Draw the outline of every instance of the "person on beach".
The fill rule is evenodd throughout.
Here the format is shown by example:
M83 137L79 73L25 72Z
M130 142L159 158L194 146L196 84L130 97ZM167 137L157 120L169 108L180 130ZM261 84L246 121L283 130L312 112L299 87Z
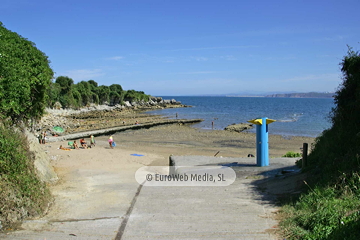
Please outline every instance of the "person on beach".
M69 151L71 151L71 149L65 148L61 145L60 145L59 149Z
M95 140L93 135L91 135L90 138L90 145L91 147L95 147Z
M43 134L42 139L42 144L45 144L46 142L46 131L45 131L41 134Z
M88 147L86 142L83 137L81 140L80 138L80 143L83 148L85 149L89 148Z
M38 136L39 143L42 144L43 140L42 142L43 134L44 133L40 133Z
M73 143L74 150L75 149L79 149L78 145L77 144L75 140Z
M113 136L110 136L108 140L110 148L113 149Z

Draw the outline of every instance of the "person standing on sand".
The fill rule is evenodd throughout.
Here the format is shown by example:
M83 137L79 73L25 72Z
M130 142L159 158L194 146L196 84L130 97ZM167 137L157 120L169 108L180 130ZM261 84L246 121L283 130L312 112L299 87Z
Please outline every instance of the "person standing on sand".
M43 132L42 143L45 144L46 142L46 131Z
M91 147L95 147L95 140L93 135L91 135L90 138L90 145Z
M110 136L108 140L110 148L113 149L112 142L113 144L113 136Z
M43 140L42 141L43 137L43 133L41 132L38 137L39 143L42 144Z

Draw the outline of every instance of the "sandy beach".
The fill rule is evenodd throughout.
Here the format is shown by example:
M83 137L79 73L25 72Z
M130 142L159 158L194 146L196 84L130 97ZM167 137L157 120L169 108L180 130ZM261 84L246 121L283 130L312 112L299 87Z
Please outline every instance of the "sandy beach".
M162 156L165 160L170 155L198 155L213 156L218 152L217 156L230 157L246 157L250 154L256 155L256 137L255 133L247 132L233 132L222 130L208 130L195 128L190 124L182 124L169 124L147 128L142 128L135 130L128 130L119 132L114 134L114 140L117 144L117 149L126 149L131 151L156 154ZM168 119L158 115L151 115L138 110L127 110L125 111L108 111L86 112L75 115L66 116L69 126L64 134L79 133L85 133L92 130L109 128L120 126L129 127L134 126L137 121L139 126L145 124L162 122ZM269 157L280 157L290 151L296 152L300 153L303 143L308 143L310 147L315 138L296 136L285 136L269 134ZM44 117L49 125L55 126L58 118L64 118L64 116L53 115L51 114ZM96 137L99 142L107 141L109 134ZM159 164L168 164L166 160ZM67 147L67 142L62 144ZM89 136L86 140L89 142Z
M167 164L166 160L169 155L196 155L213 156L220 151L216 156L231 157L246 157L250 154L256 155L256 137L254 133L241 132L243 133L230 132L222 130L206 130L194 128L189 125L182 125L175 124L171 125L167 125L154 127L149 129L131 130L120 132L114 135L114 140L118 143L118 148L145 153L153 153L161 156L165 161L158 164ZM269 153L270 157L280 157L289 151L297 152L301 153L300 149L304 143L308 143L310 147L315 138L303 137L285 137L278 135L269 135ZM102 141L106 140L106 136L97 138Z
M208 156L213 156L217 153L217 157L247 157L247 154L256 154L255 141L255 133L239 133L220 130L204 130L194 128L190 125L176 124L171 124L153 127L119 132L113 135L117 147L110 149L108 142L109 135L100 136L96 137L96 146L88 149L76 149L67 151L59 149L60 145L67 146L67 141L53 142L41 146L52 159L52 164L59 178L57 182L50 186L54 199L46 216L39 219L25 221L21 226L22 230L6 235L7 239L47 238L52 239L63 239L64 233L82 235L84 239L92 239L88 236L96 236L96 239L114 239L114 236L120 232L119 227L123 225L126 214L137 193L139 185L134 178L134 174L140 167L152 165L157 166L168 166L170 155L181 156L187 155ZM269 135L269 142L270 164L273 157L280 157L289 151L300 152L303 143L306 142L310 145L314 140L313 138L299 137L286 138L276 135ZM263 210L263 203L256 203ZM266 223L265 229L273 227ZM268 210L263 214L271 214ZM89 142L89 138L84 139Z

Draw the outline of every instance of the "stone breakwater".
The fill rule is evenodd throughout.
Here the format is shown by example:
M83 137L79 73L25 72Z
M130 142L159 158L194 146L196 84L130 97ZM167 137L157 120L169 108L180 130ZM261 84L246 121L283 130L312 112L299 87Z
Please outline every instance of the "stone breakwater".
M89 106L77 110L73 109L46 109L46 113L34 127L36 135L46 131L47 136L54 135L62 135L93 130L109 128L120 126L124 126L154 122L160 121L165 119L161 116L145 114L142 112L154 109L189 107L189 106L184 105L174 99L169 100L165 100L160 97L153 97L147 102L144 101L132 102L125 101L123 105L117 105L113 106L105 105L97 105L93 104ZM52 128L58 126L66 130L62 133L56 132Z
M107 128L105 129L91 130L84 132L80 132L69 134L62 136L56 136L58 137L50 136L48 138L48 142L53 142L69 140L75 140L83 138L88 138L91 136L89 135L99 136L107 134L115 134L113 133L129 130L133 130L158 126L170 124L174 124L176 123L180 125L197 123L203 121L202 119L163 119L159 121L150 122L134 125L120 126Z
M246 130L252 129L253 128L253 124L247 123L240 123L238 124L234 124L227 126L224 130L232 132L242 132Z

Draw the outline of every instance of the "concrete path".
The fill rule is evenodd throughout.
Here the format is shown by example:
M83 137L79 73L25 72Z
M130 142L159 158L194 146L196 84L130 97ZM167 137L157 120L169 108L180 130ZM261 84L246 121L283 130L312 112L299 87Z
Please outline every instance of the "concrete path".
M261 195L253 183L255 179L272 177L282 169L294 165L294 160L285 158L271 159L272 164L268 167L254 167L255 158L220 158L196 156L182 156L180 157L173 157L178 166L203 165L213 165L222 164L230 166L235 170L237 177L236 181L229 186L207 187L142 187L123 233L119 233L117 239L277 239L276 236L270 234L270 230L275 228L277 223L271 216L276 209L274 205L268 201L269 197Z
M270 201L268 197L259 191L254 183L260 179L273 176L284 168L288 168L294 165L294 159L270 159L271 167L253 167L255 158L229 158L183 156L179 157L173 157L178 166L191 165L208 165L227 164L235 170L237 178L232 185L220 187L153 187L138 185L134 179L134 173L140 165L125 169L118 168L113 171L95 171L78 170L73 173L79 175L79 180L86 178L97 179L91 186L87 182L87 187L92 189L88 196L79 196L86 193L80 192L70 184L66 194L72 193L74 202L89 201L79 205L62 206L68 211L65 219L52 219L51 215L39 220L28 221L23 225L24 230L14 232L7 234L0 234L0 239L114 239L118 240L123 239L277 239L276 236L270 234L270 230L276 228L277 223L271 216L276 209L274 203ZM105 208L100 209L94 214L94 209L87 214L87 207L94 206L90 202L101 199ZM119 199L116 205L109 198Z

